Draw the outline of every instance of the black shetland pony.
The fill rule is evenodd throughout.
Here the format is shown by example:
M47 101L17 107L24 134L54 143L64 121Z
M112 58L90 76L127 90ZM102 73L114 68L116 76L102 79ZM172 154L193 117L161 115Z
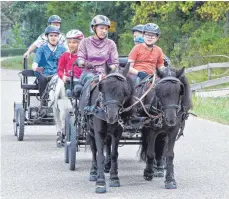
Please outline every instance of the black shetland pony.
M113 73L108 74L105 78L101 80L92 92L89 101L90 106L94 106L96 111L90 116L86 116L88 119L86 124L89 131L89 140L92 153L92 166L90 172L89 181L96 181L95 193L106 193L106 184L104 170L104 147L107 137L110 136L112 145L111 156L110 183L110 187L119 187L120 183L118 175L118 146L123 130L118 121L121 117L119 113L120 109L126 106L129 106L131 98L132 93L132 89L130 85L126 79L126 76L129 70L129 62L121 71ZM84 92L83 91L80 101L79 105L81 112L82 116L85 105L83 105L86 100L84 96Z
M144 103L145 105L149 105L149 109L150 114L155 115L160 115L160 118L154 119L142 129L142 135L141 158L142 160L146 161L146 166L144 170L144 179L149 181L153 179L154 173L153 165L156 158L156 148L165 149L166 165L167 169L165 179L165 188L170 189L176 189L177 187L176 182L174 176L174 167L173 163L174 155L174 145L180 129L184 127L184 122L186 118L188 110L192 107L190 87L187 80L184 74L184 69L177 70L167 67L163 72L158 70L157 71L157 76L161 79L156 81L155 88L150 91L146 97ZM158 143L157 136L162 136ZM160 140L167 140L167 143L164 141L160 143Z

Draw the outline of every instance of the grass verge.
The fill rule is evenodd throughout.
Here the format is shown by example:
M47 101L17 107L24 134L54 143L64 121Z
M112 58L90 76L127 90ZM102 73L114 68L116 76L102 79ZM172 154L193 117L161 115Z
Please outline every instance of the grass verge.
M13 57L6 57L2 58L1 63L1 67L3 68L12 69L19 70L23 69L23 66L24 60L23 56L17 56ZM35 56L31 55L28 59L28 68L32 68L31 67L33 61L33 57Z
M229 125L229 97L219 97L215 98L209 97L201 97L193 96L193 110L190 112L196 113L198 117L207 119L213 121L228 125Z

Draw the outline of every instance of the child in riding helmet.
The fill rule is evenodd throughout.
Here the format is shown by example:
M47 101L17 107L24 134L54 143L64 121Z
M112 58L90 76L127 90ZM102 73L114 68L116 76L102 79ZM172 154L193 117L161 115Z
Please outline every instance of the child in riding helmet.
M60 57L66 50L63 46L58 44L58 40L59 36L60 33L59 28L50 25L45 29L45 33L48 42L40 47L37 51L32 65L32 69L36 72L35 75L37 76L38 82L38 86L40 94L41 97L43 93L46 87L46 86L50 79L45 76L48 76L53 75L57 73L57 69L58 61Z
M69 81L70 74L72 67L72 66L75 62L77 58L78 47L80 42L84 37L83 33L80 31L75 29L70 31L66 34L66 37L69 51L62 54L59 60L58 67L58 76L62 79L65 84L68 79ZM79 79L80 76L82 72L82 70L76 66L74 66L74 77Z
M157 68L161 69L164 68L163 53L161 49L161 48L156 45L155 44L158 39L159 39L160 33L160 29L157 24L151 23L149 23L144 26L143 33L144 43L135 45L131 51L128 58L128 61L131 62L129 74L130 73L135 76L135 80L138 76L140 79L144 79L148 74L154 74Z
M46 33L42 33L37 39L34 43L32 43L24 55L24 57L28 57L32 51L33 52L36 48L38 48L46 43L47 43L47 38L45 34ZM50 16L48 20L48 24L56 27L60 29L61 23L61 18L57 15L53 15L51 16ZM63 45L65 44L65 40L66 40L65 36L62 32L61 34L60 32L58 40L58 44L62 44Z
M118 54L116 44L111 40L107 38L108 31L110 27L110 21L106 16L102 15L97 15L92 19L91 23L91 27L95 34L94 35L87 38L84 38L80 43L78 53L78 58L77 60L78 66L84 68L83 71L81 79L83 78L85 79L93 77L93 75L102 74L105 72L105 63L107 62L111 70L116 70L118 66Z
M135 45L141 43L145 42L144 41L142 34L143 32L144 25L140 24L135 26L132 28L133 37Z

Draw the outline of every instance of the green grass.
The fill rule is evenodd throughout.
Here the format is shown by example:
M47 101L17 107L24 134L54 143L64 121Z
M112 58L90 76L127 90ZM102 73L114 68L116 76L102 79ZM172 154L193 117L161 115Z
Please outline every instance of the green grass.
M191 112L195 113L199 117L224 124L229 125L229 97L225 97L209 98L211 97L203 98L195 96L193 98L193 109Z
M23 64L24 60L23 56L17 56L13 57L6 58L3 60L1 60L1 67L4 68L11 69L15 69L19 70L23 69ZM29 57L28 60L28 68L31 68L33 60L33 55Z

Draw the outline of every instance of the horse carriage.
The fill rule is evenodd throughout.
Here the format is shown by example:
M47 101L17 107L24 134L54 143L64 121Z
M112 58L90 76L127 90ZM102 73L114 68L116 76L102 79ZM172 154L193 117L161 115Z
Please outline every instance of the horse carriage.
M28 68L28 63L27 58L24 59L23 70L18 74L19 76L21 81L22 97L22 103L14 102L14 114L13 121L14 131L14 135L17 136L18 141L22 141L24 137L25 124L26 125L53 125L54 123L53 112L49 102L47 99L41 97L38 91L38 86L35 81L34 71L29 69ZM47 94L47 91L45 91L45 94ZM50 77L52 76L48 77L46 78L52 78Z
M164 156L164 148L166 159L166 173L165 188L170 189L176 188L176 182L174 178L174 170L173 166L174 152L174 145L176 140L183 132L185 121L188 117L188 111L191 107L190 94L190 90L188 82L184 75L184 68L179 70L168 67L162 72L157 69L157 75L149 75L136 86L131 85L127 75L130 65L127 61L127 58L121 57L119 61L121 66L118 72L109 73L108 64L106 67L106 75L104 78L96 77L86 82L80 90L75 89L73 85L73 72L71 72L70 87L66 90L66 94L71 103L72 107L66 110L64 133L61 134L63 140L65 157L64 161L69 164L71 170L75 170L76 158L76 153L81 145L90 144L93 158L89 178L90 181L96 181L95 193L102 193L106 192L105 172L110 172L110 187L119 187L120 183L118 175L118 146L121 144L141 144L141 159L147 163L143 173L144 179L150 181L154 176L154 161L160 162L160 158ZM24 70L19 73L21 80L21 87L23 91L23 95L22 104L18 103L14 103L14 133L20 141L24 138L24 124L54 124L54 119L53 115L54 109L47 98L40 97L38 92L31 92L39 90L36 84L28 82L28 77L34 77L34 72L27 69L27 60L24 61ZM31 106L31 97L35 97L36 101L41 103L44 98L46 106L41 105ZM106 148L106 161L104 155L104 145Z

